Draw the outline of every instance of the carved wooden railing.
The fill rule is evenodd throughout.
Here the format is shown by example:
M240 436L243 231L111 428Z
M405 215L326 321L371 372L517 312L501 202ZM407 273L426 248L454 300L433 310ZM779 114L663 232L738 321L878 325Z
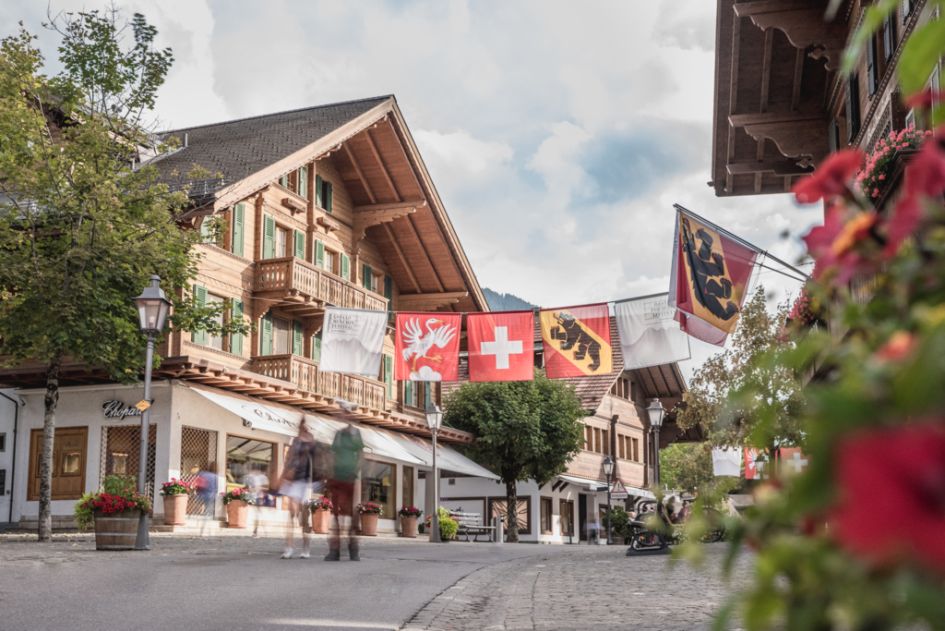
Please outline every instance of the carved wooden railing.
M259 356L252 359L251 370L270 377L293 383L303 391L337 399L341 399L371 409L382 410L386 409L386 386L382 382L363 377L331 372L321 372L315 362L297 355L286 354L280 355Z
M278 292L295 291L306 297L335 306L383 311L387 310L387 299L295 257L261 260L255 263L254 289L258 292Z

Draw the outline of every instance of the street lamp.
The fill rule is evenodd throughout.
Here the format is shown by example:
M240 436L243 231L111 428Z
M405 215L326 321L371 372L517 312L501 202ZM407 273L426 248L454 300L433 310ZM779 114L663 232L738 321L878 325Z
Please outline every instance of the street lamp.
M646 409L649 418L651 429L655 430L654 458L655 462L654 481L658 487L660 481L659 470L659 452L660 430L662 424L665 411L659 399L654 397L650 402Z
M439 476L436 459L437 453L437 434L442 422L442 412L439 407L431 402L427 404L426 413L426 421L432 435L432 446L433 452L432 471L433 493L433 506L431 514L431 523L430 542L440 542L441 540L438 517L439 487Z
M607 482L607 508L607 542L609 546L613 542L612 533L611 510L612 512L611 497L612 477L614 469L614 462L610 455L606 455L602 463Z
M160 278L156 275L151 275L150 283L134 301L139 313L139 329L147 335L147 345L144 384L144 403L147 407L142 412L138 480L138 492L142 495L146 494L147 462L151 394L150 390L154 345L154 338L163 330L171 305L160 285ZM143 514L139 522L135 549L142 550L150 549L147 514Z

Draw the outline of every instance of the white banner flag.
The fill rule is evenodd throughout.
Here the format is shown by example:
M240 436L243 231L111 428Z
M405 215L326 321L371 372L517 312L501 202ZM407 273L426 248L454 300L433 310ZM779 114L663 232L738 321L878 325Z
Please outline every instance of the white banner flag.
M690 359L689 337L680 329L679 324L674 318L675 309L668 304L667 293L615 303L615 315L619 333L625 369L633 369L665 364Z
M719 448L717 447L712 449L712 453L713 473L715 477L727 476L730 477L740 477L741 473L741 461L742 453L740 449L736 448Z
M319 369L326 372L342 372L377 378L379 373L388 316L387 311L345 309L329 307L325 311L325 315L322 330L322 342Z

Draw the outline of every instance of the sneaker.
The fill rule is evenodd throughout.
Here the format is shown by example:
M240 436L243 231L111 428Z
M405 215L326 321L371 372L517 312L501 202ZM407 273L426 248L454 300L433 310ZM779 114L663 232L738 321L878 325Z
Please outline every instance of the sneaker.
M286 548L281 556L281 559L291 559L293 554L293 549L291 548Z
M306 559L310 558L310 552L307 550L303 550L298 556L298 558L302 559Z

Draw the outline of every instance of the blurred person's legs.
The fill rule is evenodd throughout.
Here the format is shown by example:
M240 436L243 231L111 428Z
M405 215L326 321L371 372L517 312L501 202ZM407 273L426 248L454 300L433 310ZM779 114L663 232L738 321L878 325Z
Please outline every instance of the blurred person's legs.
M329 538L329 553L324 559L329 560L340 560L342 530L347 530L347 541L350 560L360 560L359 555L358 543L353 531L355 522L353 500L353 482L347 482L334 480L329 483L329 491L333 505L333 524Z
M289 520L287 525L285 549L282 558L291 558L293 553L294 535L296 527L301 527L303 544L299 558L310 558L310 536L305 531L306 520L303 514L307 509L308 497L310 490L310 485L303 481L295 481L284 484L284 493L289 503Z

